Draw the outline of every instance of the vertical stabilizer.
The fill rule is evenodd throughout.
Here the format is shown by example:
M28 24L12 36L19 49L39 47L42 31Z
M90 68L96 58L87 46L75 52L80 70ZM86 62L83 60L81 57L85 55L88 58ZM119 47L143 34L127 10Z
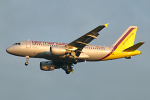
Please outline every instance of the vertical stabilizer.
M116 50L118 48L125 49L130 47L133 46L136 34L137 28L137 26L130 26L121 36L113 45L115 48Z

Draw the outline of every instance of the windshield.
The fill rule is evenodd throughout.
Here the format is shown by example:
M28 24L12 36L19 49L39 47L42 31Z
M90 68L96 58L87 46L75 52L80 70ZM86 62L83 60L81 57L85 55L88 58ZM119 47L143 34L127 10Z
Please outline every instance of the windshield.
M12 44L15 45L20 45L20 43L14 43L16 44Z

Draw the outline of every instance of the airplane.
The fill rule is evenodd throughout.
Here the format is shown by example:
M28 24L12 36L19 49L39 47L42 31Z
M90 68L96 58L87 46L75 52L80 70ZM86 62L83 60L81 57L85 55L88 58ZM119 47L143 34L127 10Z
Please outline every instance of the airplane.
M141 54L141 51L137 50L141 45L145 43L146 42L140 42L136 44L134 44L135 36L136 36L137 26L130 26L113 45L109 46L89 45L90 42L95 39L99 39L97 37L102 29L108 26L108 22L107 24L101 25L92 30L84 35L73 41L67 44L67 43L48 42L38 41L33 41L27 40L29 41L24 41L18 42L7 48L6 51L8 53L17 56L26 57L26 61L25 63L26 67L28 65L29 57L34 58L43 58L49 61L40 62L40 69L44 71L51 71L55 69L59 69L61 68L68 74L71 72L73 72L73 65L74 65L80 62L93 61L101 61L117 59L122 58L131 59L131 57L137 55Z

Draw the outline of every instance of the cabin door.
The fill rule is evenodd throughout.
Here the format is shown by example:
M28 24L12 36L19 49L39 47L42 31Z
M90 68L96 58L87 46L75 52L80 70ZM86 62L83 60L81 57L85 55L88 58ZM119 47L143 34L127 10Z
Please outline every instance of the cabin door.
M31 41L26 41L26 48L31 48Z

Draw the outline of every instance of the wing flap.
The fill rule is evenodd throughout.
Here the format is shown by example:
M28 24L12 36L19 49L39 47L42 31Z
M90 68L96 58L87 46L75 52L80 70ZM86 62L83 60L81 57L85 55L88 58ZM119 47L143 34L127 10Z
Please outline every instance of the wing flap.
M93 38L98 39L95 35L86 35Z
M77 41L76 40L77 43L82 44L88 46L86 45L90 45L88 44L83 42Z

